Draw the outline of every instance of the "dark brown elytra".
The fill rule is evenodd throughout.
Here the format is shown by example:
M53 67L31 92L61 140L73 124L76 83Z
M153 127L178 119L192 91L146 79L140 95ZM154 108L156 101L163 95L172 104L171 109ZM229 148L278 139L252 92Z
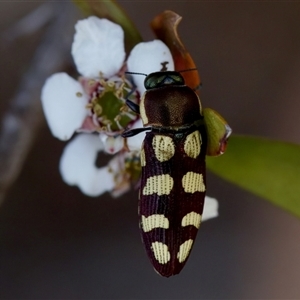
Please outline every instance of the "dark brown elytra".
M187 260L181 263L177 260L177 255L180 245L187 240L191 239L194 241L199 230L193 226L181 227L181 219L188 213L193 211L202 215L205 195L205 192L185 193L181 183L183 175L190 171L202 174L204 183L206 186L205 165L205 159L206 139L204 126L200 126L197 130L202 131L202 149L200 155L195 159L187 156L183 149L186 136L196 129L185 130L183 133L166 132L162 134L171 137L175 143L175 154L171 159L165 162L159 162L155 156L154 150L152 146L152 141L157 132L147 132L143 146L145 153L146 166L142 168L141 192L149 177L163 174L168 174L174 179L174 187L169 195L158 196L157 194L149 195L140 195L139 206L139 218L141 223L141 216L149 216L155 214L162 214L168 218L170 223L170 229L156 228L149 232L144 232L141 228L141 233L147 254L155 270L162 276L167 277L177 274L182 270ZM151 242L158 241L167 245L170 252L171 258L169 262L165 264L160 264L156 259L151 248Z

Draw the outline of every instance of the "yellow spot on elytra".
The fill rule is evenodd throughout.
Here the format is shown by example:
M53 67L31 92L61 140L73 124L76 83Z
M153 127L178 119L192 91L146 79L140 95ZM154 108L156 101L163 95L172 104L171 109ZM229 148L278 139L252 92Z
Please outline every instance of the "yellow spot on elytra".
M201 148L201 137L198 129L187 136L184 143L184 150L186 154L190 157L195 159L200 154Z
M161 175L154 176L147 178L146 184L143 189L143 195L151 195L157 193L155 194L162 195L169 195L173 187L174 183L173 178L168 174L163 174Z
M153 214L148 217L142 216L142 224L143 230L144 232L148 232L156 228L161 228L168 229L169 227L169 222L168 218L161 214Z
M77 92L76 95L78 97L82 97L84 95L80 92Z
M156 158L161 162L167 161L174 155L175 151L175 146L173 141L171 137L162 135L156 135L153 137L152 144L155 154Z
M147 118L144 102L146 91L141 98L140 105L139 104L140 110L140 116L142 120L143 124L143 125L147 125L148 123L148 116Z
M147 166L146 165L145 153L144 148L142 148L140 154L140 159L142 168L143 167Z
M179 250L177 254L177 257L180 263L184 262L187 258L189 254L192 247L193 241L191 238L180 245Z
M167 245L161 242L153 242L151 247L154 254L156 260L161 264L166 264L170 259L170 253Z
M185 192L187 193L204 192L206 189L203 180L203 175L198 173L192 172L188 172L183 176L182 181L182 185L184 189Z
M200 227L201 219L201 215L195 212L191 212L187 214L182 218L181 226L182 225L183 227L187 226L192 225L196 227L198 229Z

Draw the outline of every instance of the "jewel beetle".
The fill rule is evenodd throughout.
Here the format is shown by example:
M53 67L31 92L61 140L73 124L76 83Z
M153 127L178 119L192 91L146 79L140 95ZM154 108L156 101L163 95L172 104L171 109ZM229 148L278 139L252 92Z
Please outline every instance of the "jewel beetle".
M122 136L126 138L147 130L145 138L142 145L140 158L142 167L141 184L139 195L139 221L142 239L148 256L154 268L160 275L167 277L177 274L182 270L191 252L201 221L203 211L206 188L205 160L207 144L207 132L205 126L200 99L194 90L187 86L180 72L172 71L160 71L146 75L144 83L146 90L141 98L140 106L127 99L126 104L134 111L140 114L144 128L130 129L123 132Z

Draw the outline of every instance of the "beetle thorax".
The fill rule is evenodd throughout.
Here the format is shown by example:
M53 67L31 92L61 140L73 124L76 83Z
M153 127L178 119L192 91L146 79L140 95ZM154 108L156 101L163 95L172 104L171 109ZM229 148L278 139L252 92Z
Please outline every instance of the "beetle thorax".
M174 86L170 85L152 89L145 92L141 100L140 109L141 118L144 126L150 126L177 127L193 123L202 118L202 113L200 100L196 93L190 88L186 86Z

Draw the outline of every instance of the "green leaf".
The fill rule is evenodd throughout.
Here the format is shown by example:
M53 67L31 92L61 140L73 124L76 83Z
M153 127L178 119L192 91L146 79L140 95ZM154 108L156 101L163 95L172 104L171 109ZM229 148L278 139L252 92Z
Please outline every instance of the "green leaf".
M132 48L138 43L142 41L142 38L139 32L136 28L134 24L129 18L125 12L115 1L111 0L72 0L85 14L98 16L100 18L105 18L110 20L115 23L119 24L123 28L125 35L125 44L126 52L129 53Z
M226 153L220 157L207 157L207 168L227 180L255 194L268 200L274 204L300 217L300 145L297 145L283 142L268 140L263 138L240 136L232 136L228 142L228 147Z

